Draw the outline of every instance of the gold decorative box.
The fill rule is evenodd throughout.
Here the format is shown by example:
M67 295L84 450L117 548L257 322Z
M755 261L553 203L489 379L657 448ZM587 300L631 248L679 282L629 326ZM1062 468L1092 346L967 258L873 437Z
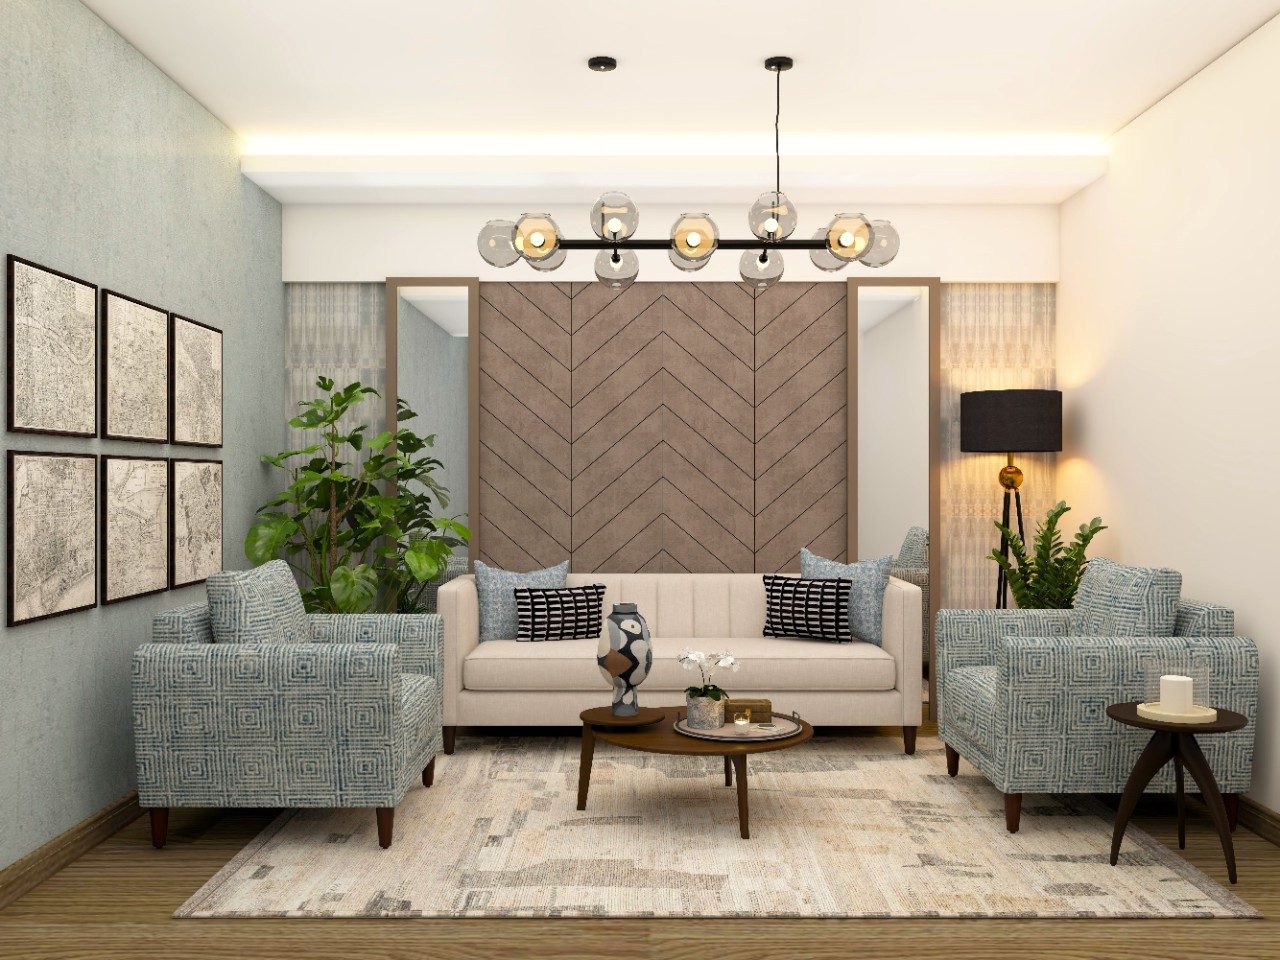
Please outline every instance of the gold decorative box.
M756 722L770 719L772 715L772 706L770 700L763 698L727 697L725 704L725 718L730 723L734 714L745 709L750 710L752 720Z

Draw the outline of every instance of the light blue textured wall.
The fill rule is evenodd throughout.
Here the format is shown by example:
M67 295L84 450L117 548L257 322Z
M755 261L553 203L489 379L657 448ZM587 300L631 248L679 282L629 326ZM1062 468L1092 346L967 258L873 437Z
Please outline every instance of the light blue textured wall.
M229 567L245 566L241 542L252 512L270 493L270 481L256 456L282 444L284 305L281 278L281 210L277 203L241 176L233 134L77 0L5 0L0 6L0 253L14 253L224 329L225 371L225 562ZM147 637L153 612L204 597L198 586L0 631L0 866L18 858L131 790L134 784L128 665L132 650ZM5 448L216 457L219 453L192 448L4 434Z

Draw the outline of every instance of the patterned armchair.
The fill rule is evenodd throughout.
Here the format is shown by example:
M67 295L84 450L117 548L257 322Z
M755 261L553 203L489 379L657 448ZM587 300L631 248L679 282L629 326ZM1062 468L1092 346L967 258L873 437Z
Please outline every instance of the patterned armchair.
M151 640L136 651L132 663L133 707L139 803L150 810L153 845L165 845L169 807L375 807L380 846L391 846L394 810L417 778L431 787L435 757L442 747L442 627L439 615L306 615L291 572L281 560L248 572L215 574L208 582L210 605L196 604L157 615Z
M1092 560L1073 610L942 610L937 619L939 735L946 747L948 774L956 776L961 755L1005 795L1006 826L1010 832L1018 831L1022 793L1120 793L1149 734L1111 721L1104 712L1108 704L1146 699L1151 678L1172 671L1208 672L1207 704L1236 710L1250 719L1242 731L1203 738L1202 747L1221 789L1233 828L1239 795L1251 787L1260 662L1253 640L1235 635L1233 612L1225 607L1179 599L1180 577L1172 571L1148 571ZM1134 580L1132 572L1176 577L1176 586L1157 601ZM1172 764L1154 778L1147 790L1172 793L1175 788ZM1157 617L1150 616L1152 604L1168 608Z
M891 575L896 578L916 585L921 588L922 604L922 663L926 665L930 664L928 637L928 628L930 621L929 568L929 532L924 528L916 526L910 528L891 569Z

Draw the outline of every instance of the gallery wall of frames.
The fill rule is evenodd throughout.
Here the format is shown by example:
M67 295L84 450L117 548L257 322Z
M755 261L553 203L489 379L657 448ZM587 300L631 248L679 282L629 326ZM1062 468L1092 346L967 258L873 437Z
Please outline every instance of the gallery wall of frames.
M222 566L223 518L222 463L213 452L223 444L223 354L221 329L11 254L7 258L7 430L32 437L29 449L7 451L7 625L14 626L198 583ZM113 441L208 448L208 456L140 455L109 450ZM86 450L87 438L100 438L97 450Z

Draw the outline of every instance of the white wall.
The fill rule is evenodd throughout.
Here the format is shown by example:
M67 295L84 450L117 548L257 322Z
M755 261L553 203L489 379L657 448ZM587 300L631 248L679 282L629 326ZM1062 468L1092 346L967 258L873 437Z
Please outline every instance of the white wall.
M524 211L519 206L423 205L286 205L284 209L283 277L287 282L380 281L389 276L477 276L483 280L593 280L592 251L571 252L561 269L544 275L521 263L505 270L489 267L478 256L475 239L480 227L491 218L516 219ZM938 276L947 281L1055 281L1058 274L1058 207L1049 205L965 206L875 206L865 208L868 216L892 219L902 238L901 253L882 275ZM641 252L641 280L737 280L737 253L723 250L698 274L681 274L660 251ZM585 196L578 206L551 205L549 210L568 237L589 238L588 216L594 197ZM663 238L684 208L641 205L640 237ZM806 252L797 251L786 256L786 280L829 280L868 270L856 265L839 274L824 273L812 265ZM724 237L749 237L746 220L751 198L739 206L707 206ZM833 213L860 207L804 204L797 236L811 236Z
M928 288L920 288L921 296L860 334L858 353L858 558L867 559L897 553L910 526L929 527L929 366Z
M1230 605L1237 613L1238 632L1255 638L1261 651L1263 698L1259 719L1254 799L1280 810L1280 591L1277 587L1277 480L1280 476L1280 432L1276 428L1280 325L1276 278L1280 268L1280 19L1272 21L1114 136L1108 174L1062 205L1058 329L1059 381L1065 396L1067 428L1058 489L1083 518L1098 514L1112 527L1096 541L1096 551L1131 563L1171 566L1184 574L1184 595Z

